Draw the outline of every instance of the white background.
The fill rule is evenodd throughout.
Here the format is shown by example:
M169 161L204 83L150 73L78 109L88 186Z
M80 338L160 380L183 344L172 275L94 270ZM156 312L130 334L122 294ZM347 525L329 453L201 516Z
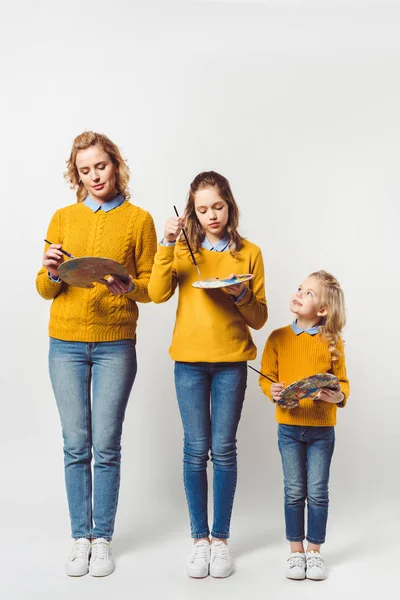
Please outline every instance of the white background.
M190 597L241 598L342 596L388 589L394 582L394 553L398 552L399 428L398 272L400 108L400 3L381 0L269 0L254 2L88 0L88 2L24 1L2 5L0 40L2 62L1 131L2 383L1 453L2 597L12 600L97 597L186 599ZM337 441L331 476L331 508L325 556L332 572L326 583L290 582L282 577L285 554L282 479L273 407L259 389L256 375L250 372L247 396L239 433L239 481L232 523L231 547L237 571L229 580L188 580L182 570L191 545L181 474L182 431L173 386L173 364L168 354L177 298L164 305L141 305L138 333L139 369L127 413L123 439L123 475L114 543L117 571L104 580L66 578L62 568L71 546L64 485L61 431L47 372L47 329L49 304L37 295L33 281L40 264L47 224L56 209L75 201L62 176L74 136L89 128L106 134L120 146L132 169L132 201L153 214L159 239L174 203L183 211L188 186L198 171L214 169L228 177L241 211L241 233L263 249L270 319L254 336L260 357L268 333L292 320L288 307L291 292L310 271L323 268L336 274L345 292L349 321L344 333L352 393L348 405L338 416Z

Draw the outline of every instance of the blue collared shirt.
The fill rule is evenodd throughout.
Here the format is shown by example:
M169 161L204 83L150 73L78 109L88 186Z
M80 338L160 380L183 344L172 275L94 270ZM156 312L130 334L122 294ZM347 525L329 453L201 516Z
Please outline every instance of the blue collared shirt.
M297 319L295 319L291 325L291 327L293 331L296 335L298 335L305 332L312 336L317 334L318 332L319 334L320 329L319 325L316 325L308 329L303 329L297 325Z
M95 201L88 195L83 202L83 204L89 207L95 214L99 210L103 210L104 212L108 212L117 207L121 205L125 200L121 193L113 199L103 204L99 204Z

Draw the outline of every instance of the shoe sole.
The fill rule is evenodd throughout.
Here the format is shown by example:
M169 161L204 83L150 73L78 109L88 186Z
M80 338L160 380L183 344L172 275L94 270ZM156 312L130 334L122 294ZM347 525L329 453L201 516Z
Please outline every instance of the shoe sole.
M233 571L233 569L232 569L228 572L214 572L210 571L210 576L214 578L226 578L232 575Z

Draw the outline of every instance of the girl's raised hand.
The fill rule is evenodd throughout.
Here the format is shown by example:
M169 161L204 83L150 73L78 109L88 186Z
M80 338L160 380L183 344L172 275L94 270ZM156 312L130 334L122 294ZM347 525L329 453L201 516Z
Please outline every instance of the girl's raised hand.
M333 403L335 404L339 403L344 399L344 395L341 390L333 390L325 388L323 388L318 392L317 397L319 399L329 403Z
M280 399L280 395L283 390L285 386L286 385L282 382L283 383L273 383L271 386L271 394L274 401L276 402Z
M62 246L61 244L51 244L43 256L42 264L47 270L53 278L58 278L58 273L57 269L64 260L62 252L60 250Z
M175 242L179 235L184 225L184 221L182 217L172 217L166 221L164 235L164 241L169 242Z

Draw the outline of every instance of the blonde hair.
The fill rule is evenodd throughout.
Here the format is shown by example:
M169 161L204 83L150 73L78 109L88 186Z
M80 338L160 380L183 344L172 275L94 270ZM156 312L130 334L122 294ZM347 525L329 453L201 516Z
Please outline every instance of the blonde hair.
M327 315L323 316L319 324L321 335L328 341L328 348L331 353L332 361L337 361L341 353L337 350L336 346L346 321L344 294L337 279L331 274L323 270L319 270L309 275L309 276L317 279L321 285L322 291L322 301L327 309Z
M130 197L130 193L128 189L129 177L130 177L129 168L122 156L118 147L105 135L90 131L86 131L76 137L74 140L70 156L67 162L67 169L63 176L70 185L71 189L76 189L77 202L82 202L87 196L87 191L80 179L76 164L76 158L78 151L97 145L109 156L116 169L116 189L127 201Z
M185 229L189 243L193 251L196 252L200 249L201 244L205 237L205 232L196 215L195 208L195 194L201 189L212 187L216 188L221 198L225 201L228 206L228 221L225 229L225 233L229 238L229 249L232 256L235 256L240 249L242 244L242 238L238 232L239 210L230 187L229 181L220 174L213 171L199 173L190 185L185 212ZM180 236L179 244L185 245L185 240Z

